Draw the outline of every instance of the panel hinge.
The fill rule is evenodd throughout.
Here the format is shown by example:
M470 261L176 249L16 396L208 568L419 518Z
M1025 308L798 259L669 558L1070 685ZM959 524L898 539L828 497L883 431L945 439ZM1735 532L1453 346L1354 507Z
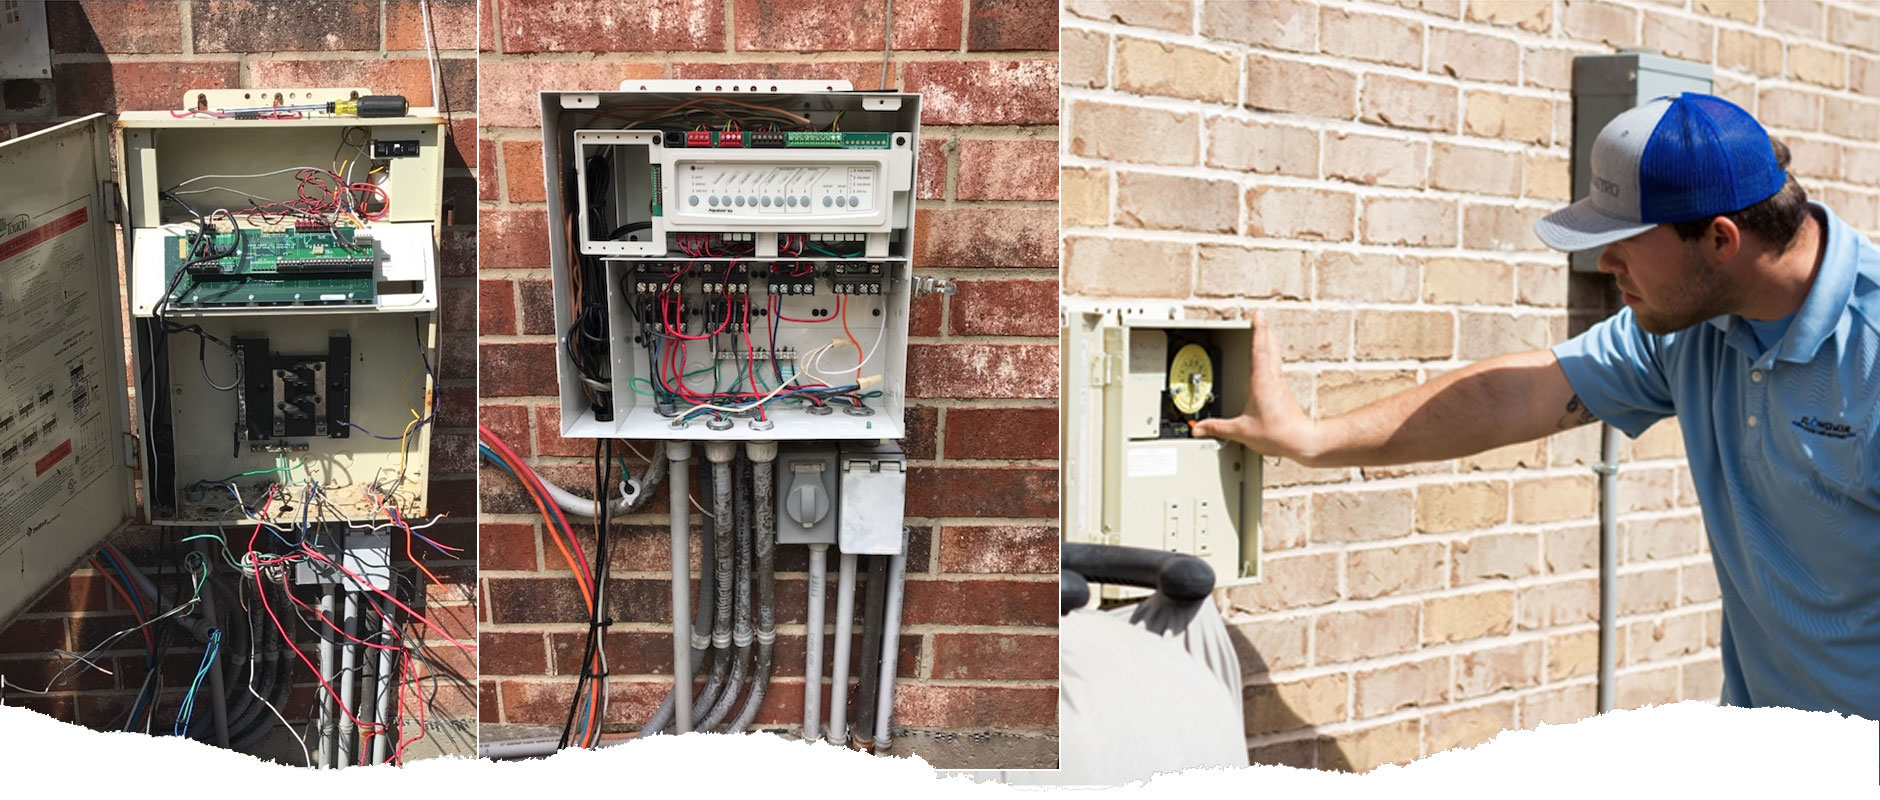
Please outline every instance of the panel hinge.
M102 181L100 202L106 221L121 224L123 220L123 209L117 183L110 180Z

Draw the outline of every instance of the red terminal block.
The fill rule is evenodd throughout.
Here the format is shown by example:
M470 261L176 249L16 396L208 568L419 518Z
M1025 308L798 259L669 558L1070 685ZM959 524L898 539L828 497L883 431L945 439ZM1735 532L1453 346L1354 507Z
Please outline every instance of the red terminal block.
M709 131L688 131L686 134L686 147L712 147L712 133Z
M740 131L726 131L718 134L717 139L717 146L723 148L739 148L743 147L743 133Z

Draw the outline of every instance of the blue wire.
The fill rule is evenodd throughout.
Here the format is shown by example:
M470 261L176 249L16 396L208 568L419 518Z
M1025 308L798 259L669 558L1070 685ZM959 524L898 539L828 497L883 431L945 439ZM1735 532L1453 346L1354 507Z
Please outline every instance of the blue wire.
M219 654L221 635L219 629L211 629L208 643L200 666L185 697L173 727L173 736L184 736L192 716L195 697L214 660Z

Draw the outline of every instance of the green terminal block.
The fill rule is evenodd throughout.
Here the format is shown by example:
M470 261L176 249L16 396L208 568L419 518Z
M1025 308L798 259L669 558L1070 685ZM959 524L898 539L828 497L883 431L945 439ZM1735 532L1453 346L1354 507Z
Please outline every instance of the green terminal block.
M651 216L656 217L663 216L662 207L662 185L661 166L653 163L650 167L651 183Z

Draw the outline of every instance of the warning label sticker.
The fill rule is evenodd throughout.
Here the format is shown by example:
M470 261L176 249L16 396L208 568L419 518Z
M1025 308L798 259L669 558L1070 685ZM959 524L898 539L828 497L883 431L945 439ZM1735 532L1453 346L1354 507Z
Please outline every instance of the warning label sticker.
M118 467L111 458L111 423L102 380L122 380L122 365L107 363L105 319L88 277L98 258L89 226L95 219L86 197L79 197L38 215L18 215L0 223L0 554L18 545L26 535L54 521L71 499Z

